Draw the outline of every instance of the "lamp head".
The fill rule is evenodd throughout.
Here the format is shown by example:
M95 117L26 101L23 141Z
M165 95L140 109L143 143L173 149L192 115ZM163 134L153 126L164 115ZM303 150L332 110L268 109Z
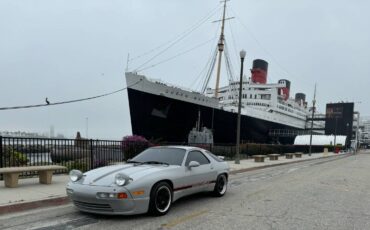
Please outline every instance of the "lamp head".
M243 59L244 59L246 55L246 51L245 50L241 50L240 53L240 58Z

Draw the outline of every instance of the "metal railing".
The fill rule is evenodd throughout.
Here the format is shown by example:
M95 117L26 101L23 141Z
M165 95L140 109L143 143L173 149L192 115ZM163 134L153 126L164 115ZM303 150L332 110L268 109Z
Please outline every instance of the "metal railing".
M240 153L241 159L245 159L250 158L254 155L261 155L272 154L274 153L284 155L287 153L292 153L297 152L308 153L309 149L308 145L299 146L293 145L268 144L257 143L241 143L240 146ZM228 144L199 144L177 143L161 143L161 145L183 145L199 147L205 149L209 150L211 152L216 155L224 156L228 160L234 159L236 151L236 144L232 143ZM312 146L313 152L323 152L324 148L327 147L331 151L333 150L333 146Z
M0 136L0 168L11 167L31 166L52 165L62 165L67 167L67 170L59 170L55 172L56 174L61 173L66 173L71 169L75 168L84 171L90 170L101 166L105 166L115 162L123 161L124 157L121 141L84 139L62 139L40 138L3 137ZM37 172L25 172L20 175L20 177L25 177L37 175ZM2 179L1 174L0 179Z
M60 174L67 173L72 169L78 169L82 171L87 171L95 168L118 163L133 157L150 146L161 145L183 145L194 146L206 149L215 154L223 156L227 159L233 159L236 152L236 146L234 143L228 144L198 144L176 143L164 143L156 144L137 142L131 142L107 140L79 139L61 139L39 138L9 137L4 137L0 136L0 168L30 166L53 165L63 165L68 169L55 171L55 174ZM240 146L240 156L245 159L249 158L253 155L263 155L273 153L282 154L296 152L308 152L308 146L278 145L268 144L242 143ZM30 177L38 175L37 172L24 172L19 177ZM322 152L325 146L313 146L313 152ZM0 173L0 180L4 179Z

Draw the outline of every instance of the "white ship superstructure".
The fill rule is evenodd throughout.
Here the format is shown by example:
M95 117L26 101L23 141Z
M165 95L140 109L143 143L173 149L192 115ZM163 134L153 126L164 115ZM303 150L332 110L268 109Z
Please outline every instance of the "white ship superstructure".
M276 122L302 129L306 128L306 120L309 113L305 101L298 101L291 98L284 100L284 96L279 94L279 90L286 87L286 82L282 81L276 84L254 84L244 78L242 93L242 105L241 114L251 116L269 121ZM237 106L239 87L239 82L232 82L230 85L220 88L219 93L219 100L221 108L233 112L237 112ZM214 89L207 89L207 95L210 96L214 95Z

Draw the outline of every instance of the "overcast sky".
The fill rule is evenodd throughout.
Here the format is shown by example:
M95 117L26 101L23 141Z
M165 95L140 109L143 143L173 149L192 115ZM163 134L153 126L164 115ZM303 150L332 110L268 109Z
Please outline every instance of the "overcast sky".
M216 35L220 25L211 22L221 17L221 4L219 0L99 0L78 1L74 0L0 0L0 107L44 103L46 97L53 102L93 96L125 87L124 73L128 54L135 57L174 39L208 15L212 15L209 19L180 42L169 49L147 65L155 64L199 45L196 49L172 60L140 72L151 78L155 78L184 87L198 88L204 75L200 74L217 42ZM268 82L276 82L282 78L290 79L292 94L303 91L311 102L315 81L318 85L317 100L320 111L324 112L326 102L351 101L357 102L354 108L364 114L370 115L369 89L370 85L370 2L365 0L326 0L322 1L302 0L231 0L229 4L228 16L236 17L226 23L226 37L235 73L239 73L238 52L244 48L247 52L245 69L250 69L253 59L262 58L269 62ZM0 130L47 132L52 124L56 131L71 137L79 130L84 137L87 117L89 137L95 138L118 139L131 133L127 91L111 96L81 103L0 112ZM149 55L129 62L129 70L133 70L160 51L159 49ZM224 74L222 83L226 84L227 78ZM209 85L214 88L214 79Z

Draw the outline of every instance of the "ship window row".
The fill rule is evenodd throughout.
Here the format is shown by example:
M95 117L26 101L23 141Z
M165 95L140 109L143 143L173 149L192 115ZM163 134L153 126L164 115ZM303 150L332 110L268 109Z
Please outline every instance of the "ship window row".
M229 95L227 98L230 99L236 99L240 96L238 94L234 96ZM247 99L248 98L248 94L242 94L242 98L245 99ZM253 98L253 96L251 93L249 98L251 99ZM254 95L254 99L257 99L257 95ZM219 98L221 99L222 98L223 100L223 97Z
M271 95L269 94L261 94L263 95L251 94L242 94L242 98L244 99L248 99L248 95L249 95L250 100L251 99L255 98L253 99L258 99L269 100L271 99ZM233 96L232 95L228 95L228 97L226 97L230 100L231 99L237 99L239 95L237 94ZM220 100L222 100L225 98L223 97L219 97Z
M271 105L264 103L254 103L248 102L247 105L261 106L268 107Z
M218 92L221 93L226 93L227 91L230 92L236 91L239 92L239 86L238 88L232 87L234 88L230 88L227 90L223 90ZM264 99L267 98L265 99L270 99L271 98L271 94L260 94L261 96L264 95L265 98L262 98ZM243 87L244 92L246 89L247 91L247 89ZM253 89L249 88L248 91L250 91ZM259 91L261 91L260 89Z
M241 82L232 82L231 85L238 85L239 87L240 83ZM248 82L242 82L243 85L248 84Z
M279 107L282 111L283 110L293 113L294 111L291 109L289 109L283 106L278 106L278 109Z
M166 93L168 93L180 96L185 96L183 97L188 98L189 96L189 95L179 92L173 92L175 91L168 92L170 91L166 90ZM198 97L195 97L192 99L205 102L209 102L207 99Z
M239 91L239 87L237 88L233 88L230 90L229 88L229 91ZM245 90L245 88L242 89Z
M250 90L259 91L270 91L270 89L258 88L248 88L248 89L243 86L243 88L241 89L246 90L252 91ZM239 92L239 88L240 88L238 84L237 86L233 86L229 87L228 91L229 90L230 91L234 91L238 90Z

